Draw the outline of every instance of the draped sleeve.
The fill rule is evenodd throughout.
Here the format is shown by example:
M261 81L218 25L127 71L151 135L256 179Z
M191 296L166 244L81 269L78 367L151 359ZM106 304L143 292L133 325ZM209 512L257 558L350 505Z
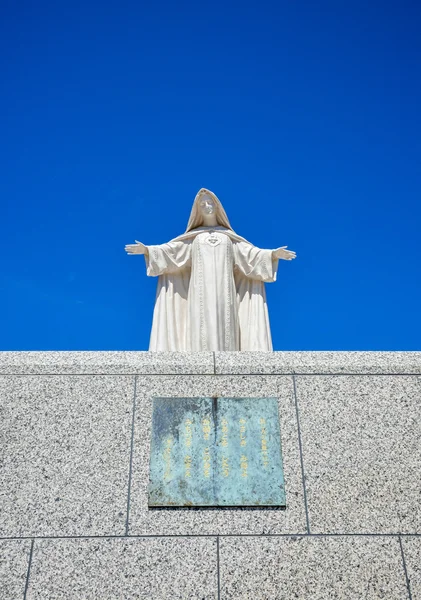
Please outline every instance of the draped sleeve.
M157 276L165 274L174 273L181 271L187 268L191 267L191 249L192 247L190 239L185 241L173 241L160 245L155 245L147 246L149 255L145 255L145 258L148 276Z
M264 282L272 282L276 281L277 270L278 266L278 259L272 259L272 250L266 249L260 249L245 241L238 241L233 244L234 250L234 261L236 269L247 278Z

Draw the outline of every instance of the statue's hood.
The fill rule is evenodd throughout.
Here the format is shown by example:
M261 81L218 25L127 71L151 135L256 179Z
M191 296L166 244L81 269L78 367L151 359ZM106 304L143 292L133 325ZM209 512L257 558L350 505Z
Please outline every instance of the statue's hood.
M218 198L213 192L205 188L201 188L196 195L193 204L191 212L186 231L186 233L203 225L203 220L200 209L200 202L203 197L206 196L212 199L216 208L216 216L218 225L230 230L232 230L229 220L220 200Z

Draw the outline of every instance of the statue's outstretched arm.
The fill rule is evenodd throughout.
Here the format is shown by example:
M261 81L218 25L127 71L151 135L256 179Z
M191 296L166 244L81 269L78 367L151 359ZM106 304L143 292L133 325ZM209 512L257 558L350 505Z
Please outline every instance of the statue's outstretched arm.
M158 276L165 273L172 273L177 272L191 265L191 239L186 242L173 240L167 243L156 245L150 245L148 246L136 240L136 244L130 244L125 246L126 252L130 255L143 254L145 258L148 276Z
M287 251L287 246L284 246L279 248L272 251L272 254L273 258L277 259L292 260L296 258L296 254L294 251L288 250Z
M142 243L136 240L135 239L136 244L129 244L125 246L125 248L126 252L130 255L141 254L148 256L149 252L148 251L148 247Z

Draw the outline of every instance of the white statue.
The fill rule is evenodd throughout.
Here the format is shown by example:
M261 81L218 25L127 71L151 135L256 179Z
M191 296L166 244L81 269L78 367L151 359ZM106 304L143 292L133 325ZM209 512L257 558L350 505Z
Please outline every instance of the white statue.
M212 191L202 188L195 197L186 232L165 244L147 246L138 241L125 247L128 254L145 254L148 276L159 276L150 343L150 351L225 351L252 350L271 351L272 345L264 282L275 282L279 259L292 260L297 256L285 246L274 250L259 249L234 232L221 203Z

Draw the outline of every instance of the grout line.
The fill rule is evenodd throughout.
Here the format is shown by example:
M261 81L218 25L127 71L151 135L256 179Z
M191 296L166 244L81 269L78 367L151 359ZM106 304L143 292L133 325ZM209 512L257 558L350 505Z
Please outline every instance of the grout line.
M133 372L129 373L119 372L54 372L50 373L40 372L23 373L17 372L12 372L8 373L0 373L0 377L20 376L22 377L29 376L27 377L38 376L57 376L61 377L70 376L95 376L102 377L113 376L132 377L140 375L145 376L159 377L162 376L211 376L215 374L211 372L202 373L198 372L181 372L157 373L155 372L151 373Z
M216 353L215 351L211 354L213 354L213 361L214 375L216 375Z
M412 600L412 597L410 585L410 579L409 579L406 565L403 547L402 542L400 534L398 537L400 546L402 561L405 576L407 589L408 591L408 596L409 600Z
M135 375L134 384L133 399L132 418L132 422L131 441L130 450L129 473L128 487L127 504L126 521L125 532L125 536L128 536L129 525L130 505L131 488L133 455L134 439L135 414L136 404L137 378Z
M28 566L26 579L24 593L23 600L26 600L29 583L30 572L31 568L33 552L34 544L34 539L33 537L31 544L29 556Z
M293 369L291 371L269 372L233 372L215 373L219 376L266 376L270 377L283 376L339 376L337 377L346 376L398 376L396 377L408 376L412 377L421 375L421 370L416 372L360 372L355 371L349 372L326 372L322 371L318 372L310 371L297 371Z
M307 537L397 537L402 534L404 537L417 537L421 536L421 533L405 533L403 534L397 532L393 533L383 533L377 532L379 533L309 533ZM297 535L302 535L301 533Z
M296 375L299 376L356 376L398 376L396 377L408 376L412 377L421 375L421 370L418 372L354 372L331 372L297 371L292 369L291 371L269 372L232 372L214 373L219 376L258 376L260 377L265 376L269 377L292 376ZM203 373L202 376L210 374ZM168 375L178 375L169 373ZM201 375L197 373L193 375ZM158 374L150 374L153 375L160 375Z
M299 416L298 401L296 389L295 375L292 376L293 382L293 386L295 403L298 432L299 450L300 456L301 470L303 486L303 493L305 509L306 521L307 533L311 534L310 527L307 498L305 478L305 474L303 458L303 454L301 434L300 421Z
M405 538L410 537L420 538L421 534L381 533L315 533L297 532L295 533L288 533L266 534L259 533L233 534L214 533L204 534L136 534L126 535L122 534L118 535L81 535L33 536L23 536L19 537L15 536L0 537L0 541L13 540L68 540L91 539L99 540L104 539L126 539L171 538L215 538L216 536L220 538L239 538L246 537L250 538L254 537L259 538L313 538L348 537L364 537L371 538L376 537L380 538L399 537Z
M43 372L23 373L18 372L0 373L0 377L19 376L25 377L36 376L122 376L131 377L140 375L149 377L176 376L211 376L215 375L220 376L263 376L268 377L291 376L332 376L336 377L347 376L377 376L400 377L405 376L412 377L421 375L421 371L417 372L400 372L396 373L386 372L345 372L341 373L335 372L317 372L297 371L293 370L289 371L273 373L257 372L216 373L216 364L214 361L214 373L200 373L196 372L192 373L179 372L161 373L147 373L135 372L131 373L111 372L95 372L91 373L81 372L59 372L47 373Z
M217 592L218 592L217 596L218 600L220 600L220 553L219 538L219 534L216 539L217 541Z

